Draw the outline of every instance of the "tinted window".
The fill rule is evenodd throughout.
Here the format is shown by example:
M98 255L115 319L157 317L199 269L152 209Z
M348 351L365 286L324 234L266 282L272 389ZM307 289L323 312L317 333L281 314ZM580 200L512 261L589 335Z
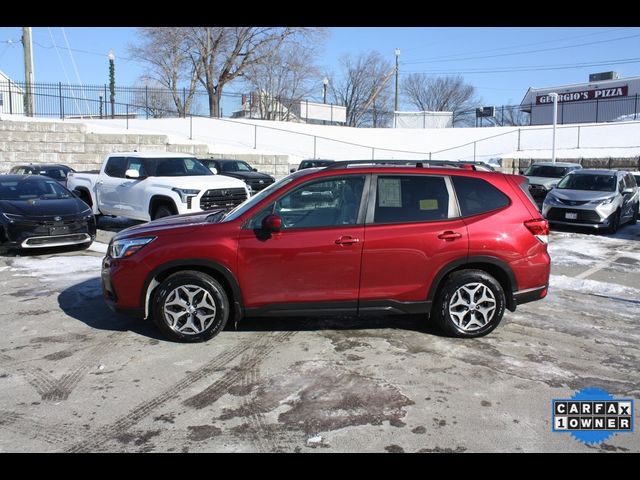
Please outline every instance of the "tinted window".
M449 196L444 177L420 175L398 176L378 176L374 215L374 223L394 223L438 220L448 218L449 206Z
M135 170L139 173L140 177L144 177L148 176L146 170L143 159L139 158L129 158L127 169L128 170Z
M124 177L126 162L125 157L110 157L105 168L105 172L108 176L115 177Z
M69 191L62 187L59 183L52 179L48 180L44 179L39 179L35 180L32 176L29 180L16 180L0 181L0 200L24 200L43 199L41 200L54 199L69 198L71 195Z
M624 178L625 184L625 188L632 188L636 186L636 183L633 177L634 176L630 174L626 174Z
M41 170L38 172L40 175L44 175L55 179L61 181L65 180L67 177L67 173L64 169L58 168L48 168L50 169Z
M477 178L457 176L453 176L452 179L460 207L462 216L467 216L474 215L502 208L509 204L509 198L499 190L484 180Z
M153 176L180 176L203 175L212 175L212 172L199 161L191 158L158 158L156 159L148 159L146 165L148 175Z
M573 169L571 168L559 166L537 165L534 164L529 167L525 173L525 176L533 176L553 178L560 178Z
M263 218L272 213L279 215L283 221L283 228L287 229L298 228L321 227L356 224L365 180L365 176L352 175L328 180L319 180L306 183L283 196L263 210L250 221L248 228L260 228Z

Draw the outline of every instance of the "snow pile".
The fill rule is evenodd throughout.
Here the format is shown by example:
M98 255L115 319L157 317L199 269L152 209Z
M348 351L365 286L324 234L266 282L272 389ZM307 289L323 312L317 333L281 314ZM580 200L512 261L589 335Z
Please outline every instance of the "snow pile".
M616 284L586 279L580 279L563 275L551 275L550 280L550 288L554 288L575 291L582 293L610 297L616 297L640 302L640 289Z
M15 276L19 276L36 277L46 283L56 284L58 286L70 286L88 280L100 277L102 259L100 257L88 256L55 256L46 258L36 257L17 257L12 261L11 270Z

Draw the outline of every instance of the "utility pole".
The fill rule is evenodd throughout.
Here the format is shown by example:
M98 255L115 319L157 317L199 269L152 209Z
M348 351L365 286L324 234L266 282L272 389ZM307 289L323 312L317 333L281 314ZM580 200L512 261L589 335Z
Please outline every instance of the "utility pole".
M396 119L398 108L399 81L399 63L400 49L396 47L395 52L395 91L394 114L394 129L396 126Z
M25 101L25 112L27 116L34 116L33 99L33 94L32 92L34 76L33 67L32 48L31 27L23 27L23 31L22 40L24 56L25 78L25 88L26 92Z

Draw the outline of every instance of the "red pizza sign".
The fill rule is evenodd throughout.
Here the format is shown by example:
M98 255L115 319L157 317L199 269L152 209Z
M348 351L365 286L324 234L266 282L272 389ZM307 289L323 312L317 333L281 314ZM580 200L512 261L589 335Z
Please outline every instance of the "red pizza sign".
M589 90L564 93L558 93L558 102L561 103L582 101L627 96L628 94L628 85L606 88L594 90ZM552 104L553 102L552 98L548 94L536 96L536 104Z

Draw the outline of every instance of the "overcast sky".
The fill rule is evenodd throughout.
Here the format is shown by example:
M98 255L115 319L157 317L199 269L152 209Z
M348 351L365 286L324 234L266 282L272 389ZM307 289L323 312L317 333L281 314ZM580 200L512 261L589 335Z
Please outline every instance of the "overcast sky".
M396 48L400 48L400 77L412 72L424 72L431 75L459 74L475 87L486 105L519 104L529 86L542 87L584 82L590 73L614 70L622 77L640 75L640 28L620 27L486 27L331 27L318 63L327 71L337 71L339 58L345 54L355 54L376 50L394 62ZM35 81L40 82L102 84L108 83L108 52L112 49L116 57L116 85L132 86L144 71L142 65L127 58L127 44L136 41L136 29L128 27L33 27ZM0 27L0 69L15 80L22 81L24 77L20 27ZM322 78L318 78L317 100L321 99ZM240 91L232 83L226 91ZM401 109L409 108L401 103Z

